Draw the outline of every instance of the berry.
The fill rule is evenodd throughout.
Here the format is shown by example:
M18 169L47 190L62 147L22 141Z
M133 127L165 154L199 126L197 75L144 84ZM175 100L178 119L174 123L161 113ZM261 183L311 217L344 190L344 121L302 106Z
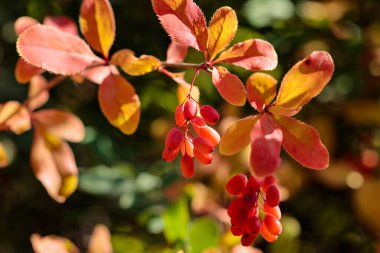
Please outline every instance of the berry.
M268 187L270 187L268 186L276 183L276 180L274 176L272 175L265 177L263 182L262 187L263 191L266 192Z
M275 235L271 233L270 233L265 224L263 224L261 228L261 234L265 240L269 242L273 242L277 240L278 236L279 235Z
M246 187L248 179L247 178L244 174L238 174L234 176L227 182L226 186L226 190L232 195L236 195L240 193Z
M202 117L207 123L211 125L215 124L219 121L220 117L219 114L216 109L209 105L205 105L200 108L200 113Z
M279 205L280 201L280 196L279 191L276 185L274 184L273 184L269 186L266 191L266 198L265 202L271 207L274 207Z
M244 233L241 238L241 242L243 246L247 246L246 247L251 245L255 240L257 236L257 235L252 234Z
M254 216L250 218L249 218L246 225L247 229L247 232L251 234L258 234L260 232L261 226L261 221L258 217Z
M281 211L279 207L280 206L271 207L266 203L264 203L263 209L265 213L265 214L269 214L275 217L279 220L281 217Z
M193 176L194 174L194 162L192 158L189 155L185 154L181 159L180 164L181 170L184 177L189 178Z
M198 136L193 138L193 142L194 148L203 153L211 153L214 149L214 147L209 141L202 137L201 137Z
M240 236L243 235L243 234L245 230L244 226L232 225L231 226L231 233L236 236Z
M197 160L199 162L202 164L206 165L211 164L213 160L213 156L212 153L208 153L208 154L200 152L199 150L195 149L193 150L194 156Z
M277 219L273 216L269 214L267 214L266 216L265 214L264 222L263 222L265 226L271 234L275 235L279 235L282 231L282 226L278 219Z
M181 151L182 155L186 154L190 156L190 157L194 157L193 151L194 147L193 143L188 139L185 139L185 141L181 143Z
M180 105L178 105L175 112L175 121L178 127L182 127L186 124L186 120L184 116L184 105L182 104Z
M167 162L170 162L174 160L177 156L179 152L179 149L171 150L170 150L167 148L165 148L162 154L162 159Z
M190 99L189 99L185 102L184 107L184 116L186 120L191 120L195 118L197 114L198 109L198 105L197 104L194 100Z
M217 146L219 144L220 140L220 136L218 132L214 129L210 127L206 126L202 127L200 127L198 131L195 129L199 136L200 136L208 140L213 146Z
M175 128L171 128L166 137L165 143L165 147L170 150L173 150L178 149L180 145L183 140L183 135L181 131L179 129Z

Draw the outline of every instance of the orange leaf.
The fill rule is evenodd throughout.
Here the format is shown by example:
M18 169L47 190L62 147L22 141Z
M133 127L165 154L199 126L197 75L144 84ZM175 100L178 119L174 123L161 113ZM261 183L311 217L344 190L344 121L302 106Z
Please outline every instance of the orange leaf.
M40 23L36 20L28 16L24 16L20 17L15 21L14 28L16 34L19 35L25 30L35 25L36 25Z
M215 58L217 54L226 48L231 42L235 35L238 26L238 22L237 17L235 12L232 8L228 7L221 7L216 11L211 20L208 29L208 39L207 46L208 52L211 56L211 60Z
M321 91L330 80L334 70L334 64L330 55L327 52L317 51L312 53L306 58L294 65L291 69L285 76L283 80L274 106L270 108L270 111L276 114L291 116L297 113L302 107L305 104L321 92Z
M226 68L222 67L215 67L212 72L212 80L215 86L222 97L228 102L233 105L238 106L243 106L246 101L246 94L244 86L240 79L235 75L230 73Z
M239 120L233 123L226 131L222 136L219 146L219 152L224 155L232 155L238 152L248 145L251 141L250 136L251 131L253 127L259 118L256 114L255 116L250 116Z
M103 54L105 58L109 59L108 58L109 51L114 41L115 37L115 29L116 31L114 14L111 6L108 0L84 0L81 7L80 11L80 15L79 22L82 33L93 49Z
M101 108L103 113L111 124L120 129L124 133L128 135L134 133L137 128L139 122L140 116L140 100L133 87L129 82L122 77L118 75L110 74L103 82L100 87L98 96Z
M64 111L53 109L49 109L45 110L41 110L33 113L33 118L37 124L43 127L47 131L57 137L71 142L79 142L83 140L85 136L85 129L83 124L79 118L72 114Z
M266 70L270 70L274 69L277 65L277 55L272 45L264 40L256 39L250 39L236 44L227 50L222 53L213 63L223 62L240 66L248 70L255 71Z
M287 116L276 116L277 123L281 130L283 135L283 145L288 154L296 160L302 165L308 168L315 169L319 170L327 168L329 164L329 154L326 148L321 141L319 133L311 126Z
M177 93L178 102L179 104L183 103L189 93L191 86L191 85L187 83L184 79L179 78L175 78L175 80L178 84ZM199 89L198 87L194 85L191 90L191 96L194 100L198 102L199 101L200 93Z
M0 125L4 125L5 127L10 129L12 131L17 134L21 134L27 131L31 128L31 125L29 113L25 106L16 101L9 101L4 104L0 105Z
M280 155L282 139L282 134L280 129L273 123L274 119L270 117L267 113L264 113L257 122L253 128L251 134L251 147L250 162L250 166L255 175L262 177L273 173L279 167L281 160Z
M101 224L98 224L94 229L91 236L89 244L87 253L112 253L113 249L112 248L111 239L111 235L107 227Z
M166 61L169 63L179 63L183 62L187 55L188 50L188 46L183 44L178 43L172 40L168 47L167 52L167 57Z
M9 165L9 159L8 154L3 144L3 143L0 142L0 168L3 168Z
M28 63L57 74L70 75L80 72L90 65L94 62L104 62L99 57L95 56L87 44L83 40L76 36L59 30L51 26L39 25L35 25L22 33L17 40L17 48L18 52L24 59Z
M207 29L205 17L197 5L191 0L152 0L154 10L166 31L173 40L185 45L190 46L198 50L203 51L206 49L207 41Z
M134 52L128 49L124 49L118 51L112 56L111 63L121 67L125 73L135 76L142 75L153 71L161 65L160 60L153 56L147 55L143 55L138 58L134 56Z
M74 35L78 36L78 30L77 26L75 22L71 17L63 16L46 16L44 19L43 24L46 25L54 27L64 32L70 33Z
M247 79L246 84L247 96L248 100L254 108L260 112L267 106L271 103L274 98L276 94L276 88L277 80L271 76L267 74L263 73L254 73Z
M29 64L24 60L21 58L19 58L16 64L15 71L15 77L17 82L22 84L27 83L30 81L33 76L37 75L42 73L43 71L42 69L33 65Z
M49 97L49 93L47 87L48 87L48 83L46 79L42 76L40 75L35 75L31 80L29 87L28 96L29 100L28 105L27 105L29 109L33 110L38 108L42 106L48 101Z
M34 252L37 253L79 253L79 251L77 247L69 240L65 238L56 236L48 236L42 237L38 234L33 234L30 238Z

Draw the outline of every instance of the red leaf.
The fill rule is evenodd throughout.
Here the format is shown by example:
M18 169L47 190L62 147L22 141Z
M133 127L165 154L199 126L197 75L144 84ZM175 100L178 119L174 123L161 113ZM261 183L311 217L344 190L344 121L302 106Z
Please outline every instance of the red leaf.
M203 51L206 49L208 35L205 17L197 5L191 0L152 0L154 10L166 31L173 40L185 45L190 46L198 50Z
M311 126L287 116L276 116L277 124L280 128L283 134L283 144L285 149L288 153L291 156L301 164L308 168L321 170L327 168L329 164L329 154L325 146L322 143L318 131Z
M187 55L188 50L188 46L183 44L178 43L172 40L168 47L167 52L167 57L166 61L169 63L179 63L183 62Z
M251 134L251 150L250 163L252 171L258 176L262 177L270 174L274 172L279 166L281 161L280 154L282 139L283 137L280 129L271 121L275 120L265 113L264 113L257 122L253 128Z
M248 70L255 71L266 70L270 70L274 69L277 65L277 55L273 47L270 43L263 40L257 39L250 39L236 44L225 51L214 61L214 63L223 62L240 66Z
M63 16L46 16L44 19L43 24L46 25L54 27L64 32L70 33L74 35L78 36L78 30L77 26L75 22L71 17Z
M35 25L36 25L40 23L36 20L28 16L24 16L20 17L15 21L14 28L16 34L19 35L25 30Z
M29 63L36 66L57 74L70 75L80 72L95 62L103 63L103 60L93 54L93 53L87 44L80 38L71 34L63 32L53 27L42 25L36 25L23 32L19 37L17 43L17 49L20 55Z
M24 84L29 82L33 76L43 73L44 70L43 70L40 68L33 65L29 64L24 60L21 58L19 58L16 64L15 71L15 77L18 83Z
M229 73L227 69L223 67L214 67L212 74L212 80L218 91L223 98L228 102L233 105L238 106L243 106L246 101L246 94L244 86L240 79L236 75Z

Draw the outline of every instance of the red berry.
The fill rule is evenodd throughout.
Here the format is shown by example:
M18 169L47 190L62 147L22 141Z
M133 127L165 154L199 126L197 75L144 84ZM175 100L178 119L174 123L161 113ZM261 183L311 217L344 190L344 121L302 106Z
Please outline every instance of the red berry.
M263 182L262 187L262 188L265 193L269 185L275 184L276 182L276 180L274 176L272 175L265 177Z
M261 182L254 177L252 176L250 176L248 180L247 186L248 190L255 192L259 192L258 191L261 186Z
M274 184L273 184L269 186L266 191L266 198L265 202L271 207L274 207L279 205L280 201L280 196L279 191L276 185Z
M165 147L170 150L173 150L178 149L180 145L183 140L183 135L181 131L179 129L175 128L171 128L166 137L165 143Z
M211 153L214 149L214 147L209 141L202 137L198 136L193 138L193 142L194 148L203 153Z
M269 214L267 214L266 216L265 214L264 222L263 222L265 226L270 233L274 235L279 235L282 231L282 226L279 220L277 219L273 216Z
M263 223L261 229L261 234L265 240L269 242L273 242L277 240L278 239L278 235L275 235L270 232L267 228L265 224L266 223Z
M196 116L192 121L191 123L193 127L196 132L200 130L201 127L207 126L207 125L204 120L200 117Z
M200 113L203 118L207 123L211 125L215 124L219 121L220 117L219 114L216 109L209 105L205 105L200 108Z
M198 109L198 105L193 99L189 99L185 102L184 107L184 116L187 120L191 120L194 119L197 113Z
M180 164L181 170L184 177L189 178L193 176L194 174L194 162L192 158L189 155L185 154L181 159Z
M266 203L264 203L263 209L265 213L265 214L269 214L273 216L279 220L281 217L281 211L279 207L280 206L271 207Z
M254 216L252 216L252 217L248 219L246 226L246 231L251 234L258 234L260 232L261 228L261 221L258 217Z
M185 141L181 143L181 151L182 155L186 154L190 156L190 157L194 157L193 151L194 147L192 142L188 139L185 140Z
M236 236L240 236L243 235L243 234L245 230L244 226L232 225L231 226L231 233Z
M186 120L184 116L184 105L182 104L180 105L178 105L175 112L175 121L178 127L182 127L186 124Z
M208 140L213 146L217 146L219 144L220 140L220 136L218 132L214 129L208 126L204 126L200 128L197 130L195 129L199 136L200 136Z
M170 150L167 148L166 147L162 154L162 159L167 162L170 162L174 160L177 156L179 152L179 148L174 150Z
M238 174L234 176L227 182L226 186L226 190L232 195L237 195L241 192L242 192L245 187L246 187L248 179L247 178L244 174Z
M199 150L195 149L193 150L194 156L197 160L199 162L202 164L206 165L211 164L213 160L213 156L212 153L208 153L208 154L200 152Z
M257 236L257 235L252 234L244 233L241 238L241 241L242 245L247 247L251 245L252 245L252 244L255 240Z

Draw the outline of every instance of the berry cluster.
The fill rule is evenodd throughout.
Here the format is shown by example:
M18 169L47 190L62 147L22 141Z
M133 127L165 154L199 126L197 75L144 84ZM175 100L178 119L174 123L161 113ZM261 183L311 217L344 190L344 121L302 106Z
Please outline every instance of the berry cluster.
M184 177L189 178L194 175L194 157L200 164L211 164L213 160L213 151L215 146L219 144L220 136L217 131L207 125L207 124L214 125L219 121L219 115L216 109L209 105L204 105L199 108L199 104L192 98L188 97L185 101L176 108L175 117L177 128L171 128L166 137L165 144L165 148L162 155L163 160L169 162L173 161L181 150L182 157L180 163L181 170ZM190 132L189 126L191 125L194 131ZM199 110L200 116L197 115Z
M259 233L260 233L266 241L271 242L275 241L282 230L282 226L280 222L281 214L279 207L280 197L278 188L276 184L274 176L269 176L260 181L252 176L248 179L246 175L242 174L239 174L232 177L227 183L226 188L229 193L238 197L233 201L228 208L228 214L231 219L231 233L236 236L241 236L241 243L245 246L250 246L255 240ZM261 216L263 219L260 218L260 210L262 211Z

